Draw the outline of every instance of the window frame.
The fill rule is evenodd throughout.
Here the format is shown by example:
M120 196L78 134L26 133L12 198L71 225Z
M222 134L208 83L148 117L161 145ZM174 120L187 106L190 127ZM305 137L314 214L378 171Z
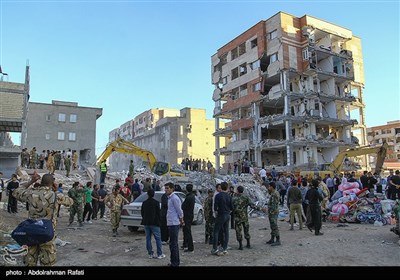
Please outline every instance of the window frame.
M66 114L64 113L59 113L58 116L58 122L61 122L65 123L66 121ZM63 118L60 117L64 116L63 117Z
M58 131L57 136L57 140L61 141L65 141L65 132L61 131ZM62 137L59 136L63 135L62 136Z
M70 114L69 122L72 123L76 123L77 121L77 114ZM75 118L73 121L72 117L75 116Z

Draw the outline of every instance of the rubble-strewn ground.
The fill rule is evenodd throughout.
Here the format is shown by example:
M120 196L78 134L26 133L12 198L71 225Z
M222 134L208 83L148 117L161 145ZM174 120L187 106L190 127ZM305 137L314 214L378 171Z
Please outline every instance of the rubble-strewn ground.
M182 266L384 266L399 266L400 254L397 236L389 230L391 226L376 227L368 224L350 224L345 227L338 227L336 223L323 223L324 236L315 236L306 229L289 231L289 224L285 221L279 221L282 245L274 247L264 244L270 237L269 223L265 217L250 218L250 227L252 248L239 251L234 230L230 229L230 239L229 246L233 248L224 256L215 256L210 254L211 245L204 244L204 225L193 226L192 230L195 243L195 253L185 253L180 251ZM110 222L102 220L93 221L93 224L85 224L84 228L68 227L68 212L64 209L57 228L58 236L61 240L71 242L64 246L57 246L57 261L56 266L166 266L169 261L169 246L164 244L163 249L168 258L161 260L149 259L145 246L145 239L144 230L136 233L129 232L127 228L119 228L120 236L116 238L111 237ZM20 221L26 217L26 212L22 209L16 216L0 209L5 222L12 228ZM184 235L180 232L180 246ZM3 241L13 241L3 237Z
M234 230L230 229L229 253L224 256L217 256L211 255L211 245L204 244L204 224L192 226L195 251L191 253L180 252L181 266L400 266L399 237L390 231L391 226L376 226L368 224L341 224L329 222L323 223L324 236L315 236L306 228L300 231L296 226L294 231L289 231L290 225L285 221L279 221L282 245L274 247L264 244L270 237L269 223L266 216L249 218L252 249L237 250L238 246ZM169 261L169 245L163 245L163 250L167 257L161 260L155 259L149 259L145 246L145 238L144 231L133 233L123 226L119 230L120 236L115 238L111 236L111 229L109 220L97 220L80 228L74 222L73 227L68 227L69 211L65 208L61 208L61 214L56 231L59 238L70 243L63 246L58 246L56 266L166 266ZM27 217L27 213L23 204L19 203L18 214L10 214L4 209L0 209L0 246L15 243L11 238L3 233L14 229L16 225ZM251 177L233 178L235 185L242 184L252 199L264 203L265 195ZM73 172L70 179L56 173L56 182L64 182L65 195L73 181L78 180L84 183L89 179L85 172ZM188 175L198 190L204 190L209 187L212 182L206 175L192 173ZM22 257L17 257L18 265L22 265ZM180 231L180 247L182 244L183 235ZM0 266L5 264L0 255ZM2 203L7 201L7 197L3 195ZM113 184L113 180L109 179L109 185ZM148 176L148 173L136 176ZM152 250L156 250L154 241Z

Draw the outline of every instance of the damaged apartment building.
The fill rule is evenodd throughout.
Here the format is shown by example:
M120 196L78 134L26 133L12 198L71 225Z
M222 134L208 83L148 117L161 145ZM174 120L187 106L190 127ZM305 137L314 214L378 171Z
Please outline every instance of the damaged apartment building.
M19 146L14 145L10 133L21 133L25 128L28 109L29 94L30 90L29 83L29 66L26 66L25 77L25 83L8 82L8 74L3 72L0 66L0 171L3 172L4 176L9 177L15 172L15 167L18 166L19 157L21 150ZM22 142L26 139L22 138Z
M109 142L113 142L118 138L122 138L145 150L152 152L158 161L168 162L173 165L178 164L179 166L184 158L195 159L209 160L214 164L215 139L213 135L214 129L214 119L206 119L206 110L199 108L192 108L186 107L181 109L167 108L152 108L141 113L123 124L109 133ZM117 171L127 170L132 159L136 168L143 166L147 166L146 160L131 150L127 150L126 153L112 153L109 159L110 170ZM225 139L221 139L221 143L225 146ZM219 124L222 128L224 124L222 121Z
M282 170L290 170L314 168L319 164L333 161L340 150L360 145L366 145L366 133L363 97L364 80L362 51L360 38L354 36L349 29L306 15L299 18L280 11L267 20L261 21L222 47L212 57L212 83L216 86L213 94L215 125L216 149L215 153L217 160L220 155L225 155L225 161L232 164L239 159L247 158L257 167L264 165L268 168L275 166ZM228 137L227 146L219 145L219 137ZM366 168L368 158L360 159L362 168ZM226 121L225 129L219 127L220 119Z

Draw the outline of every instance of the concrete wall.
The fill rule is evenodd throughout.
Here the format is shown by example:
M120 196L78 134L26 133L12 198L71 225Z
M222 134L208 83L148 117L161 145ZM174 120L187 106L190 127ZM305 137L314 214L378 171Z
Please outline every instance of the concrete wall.
M65 105L49 104L30 102L26 125L26 147L29 149L36 146L37 151L48 150L77 150L79 156L79 152L85 150L90 151L85 158L79 158L80 163L88 165L93 163L96 159L95 155L96 133L96 119L102 115L102 108L96 108L73 106L77 103L65 103ZM69 141L69 132L74 132L76 136L76 141ZM65 114L65 122L59 122L59 113ZM76 122L70 122L70 114L76 114ZM64 132L64 140L58 140L58 132ZM49 139L45 138L48 133Z

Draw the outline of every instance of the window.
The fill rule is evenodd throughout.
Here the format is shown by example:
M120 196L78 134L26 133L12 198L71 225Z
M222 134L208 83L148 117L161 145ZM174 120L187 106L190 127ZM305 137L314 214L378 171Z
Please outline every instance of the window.
M231 80L233 80L237 78L238 78L239 74L238 72L238 68L235 68L231 70L231 76L232 74Z
M231 60L233 60L237 58L238 56L238 48L233 48L235 49L231 50Z
M58 132L58 138L56 139L60 140L64 140L65 138L65 133L63 132Z
M240 76L244 75L248 72L247 71L246 63L243 64L239 66L240 72Z
M77 115L75 114L71 114L70 117L70 123L76 123L77 119Z
M267 34L267 39L270 40L271 40L277 37L277 30L275 30Z
M275 53L271 55L270 58L270 62L271 64L276 61L278 60L278 53Z
M261 83L259 82L260 83L253 84L253 92L260 91L261 89Z
M251 69L254 70L258 69L260 66L260 60L258 60L256 61L251 63L250 66Z
M240 56L246 53L246 47L245 43L241 43L243 44L239 45L238 50L239 48L239 56Z
M58 121L61 122L65 122L66 120L66 114L63 113L59 113Z
M303 60L309 60L310 55L309 54L308 48L304 48L302 52L303 54Z
M227 84L227 76L226 76L222 78L222 84L225 85Z
M51 121L51 115L46 115L46 121L49 122Z
M220 57L220 62L221 66L225 65L227 62L227 55L229 54L226 53L224 54Z
M192 147L192 140L189 140L189 147Z
M251 41L251 48L253 48L257 47L257 38Z
M48 133L45 134L45 139L48 140L50 140L50 134Z
M76 133L74 132L70 132L69 135L69 141L76 141Z

